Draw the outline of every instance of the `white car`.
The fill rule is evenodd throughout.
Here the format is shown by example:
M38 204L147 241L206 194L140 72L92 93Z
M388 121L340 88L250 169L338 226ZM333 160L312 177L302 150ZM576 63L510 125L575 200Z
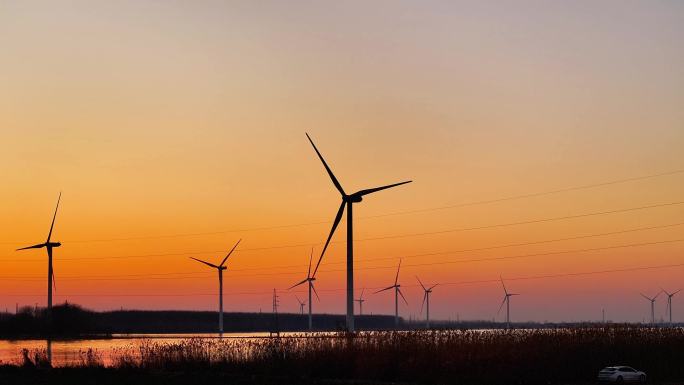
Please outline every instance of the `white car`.
M615 382L619 383L626 382L637 382L646 383L646 375L643 371L638 371L628 366L611 366L603 369L599 372L598 377L599 381Z

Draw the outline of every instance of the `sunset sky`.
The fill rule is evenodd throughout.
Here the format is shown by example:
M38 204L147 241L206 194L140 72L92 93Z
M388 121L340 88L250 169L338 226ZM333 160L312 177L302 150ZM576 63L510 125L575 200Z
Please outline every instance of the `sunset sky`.
M399 258L403 257L400 281L410 305L400 307L402 317L420 317L422 292L416 280L444 284L434 289L431 306L433 318L492 319L504 295L497 278L504 276L511 291L523 294L511 300L513 321L600 320L602 307L610 320L641 321L650 315L649 303L638 295L684 288L684 1L481 2L435 1L54 1L0 0L0 309L46 303L47 258L44 250L13 251L45 240L59 191L63 196L52 239L64 243L55 253L56 303L75 302L92 309L217 309L217 274L189 257L218 262L239 238L243 238L224 275L225 311L270 311L273 287L281 293L281 311L298 311L295 293L303 299L306 289L285 290L305 277L311 246L319 254L341 199L304 134L309 132L347 192L410 179L414 183L371 195L355 206L356 295L366 287L364 313L393 313L393 294L371 292L392 284ZM314 304L315 312L344 313L346 223L343 219L316 278L321 301ZM674 298L674 318L684 321L684 295ZM665 298L658 297L656 317L665 315ZM614 181L622 182L545 194L536 194Z

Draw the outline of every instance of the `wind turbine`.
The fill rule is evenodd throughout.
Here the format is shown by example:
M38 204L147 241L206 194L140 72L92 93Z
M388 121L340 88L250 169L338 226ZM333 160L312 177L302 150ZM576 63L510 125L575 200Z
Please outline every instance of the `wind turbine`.
M662 292L663 292L668 296L667 301L667 308L669 311L669 319L670 327L672 324L672 297L681 291L681 289L678 290L672 293L668 293L668 292L661 288Z
M46 241L47 242L17 249L16 251L37 248L46 248L48 257L48 275L47 308L47 315L49 320L51 318L52 308L52 294L53 286L56 292L56 288L54 280L53 259L53 248L61 246L61 242L52 242L51 237L53 230L56 216L61 198L61 192L60 192L50 228Z
M238 241L224 258L220 264L218 265L213 264L193 257L189 257L212 268L216 268L218 272L219 284L219 333L222 334L223 332L223 271L228 268L224 265L226 261L241 241L241 239Z
M655 302L657 297L658 297L661 292L658 292L658 294L652 298L649 297L641 293L640 293L642 297L643 297L649 301L651 302L651 324L654 325L655 325L654 305Z
M398 329L399 324L398 303L398 297L401 296L405 303L409 305L400 289L401 284L398 284L398 280L401 263L401 258L400 260L396 276L394 285L388 287L375 292L374 294L376 294L387 290L394 289L395 293L395 325Z
M426 328L429 329L430 327L430 294L432 293L432 289L438 285L437 283L429 288L425 287L417 276L416 277L416 278L420 284L424 291L424 295L423 302L421 306L421 313L422 315L423 308L426 304Z
M309 313L308 320L308 325L310 332L312 329L312 290L316 297L320 302L320 299L315 289L313 282L316 280L311 273L311 269L313 253L313 249L312 247L310 258L309 268L308 270L307 277L303 280L296 284L290 287L288 290L308 282L308 315Z
M363 315L363 302L365 302L364 298L363 300L363 296L365 289L366 288L363 288L361 294L359 298L354 300L354 301L358 302L359 306L359 315Z
M300 314L303 315L304 307L306 303L307 302L302 301L295 295L296 298L299 304L300 308Z
M510 297L515 296L521 294L513 293L508 293L503 280L500 276L501 283L505 294L503 300L497 313L498 314L499 314L505 302L506 306L506 318L507 328L510 329Z
M326 162L307 133L306 135L324 166L328 174L336 188L342 196L342 201L334 220L332 227L316 266L313 276L315 275L330 241L343 215L346 205L347 211L347 299L346 303L347 307L346 321L347 331L354 332L354 306L353 261L353 204L361 202L364 196L375 192L412 182L406 181L369 189L360 190L350 195L346 193Z

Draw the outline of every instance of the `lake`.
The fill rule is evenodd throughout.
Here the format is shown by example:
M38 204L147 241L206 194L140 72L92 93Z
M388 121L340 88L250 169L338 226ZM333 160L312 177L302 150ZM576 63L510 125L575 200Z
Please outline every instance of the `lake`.
M224 333L221 338L217 333L195 334L138 334L114 335L110 338L94 339L54 340L50 343L52 352L52 366L66 366L80 363L83 354L89 349L96 351L101 357L105 365L110 365L112 356L125 350L135 353L140 343L146 340L163 343L168 342L176 342L180 340L192 338L219 339L245 339L266 338L270 335L267 331L257 333ZM0 364L18 364L21 360L21 353L24 348L32 352L37 350L44 351L49 347L47 340L0 340ZM281 336L294 335L297 333L281 333Z

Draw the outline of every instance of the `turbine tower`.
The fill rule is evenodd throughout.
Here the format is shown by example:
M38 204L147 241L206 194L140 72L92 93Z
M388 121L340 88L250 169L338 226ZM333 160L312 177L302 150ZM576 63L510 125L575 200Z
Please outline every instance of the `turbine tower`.
M387 290L394 289L395 293L395 328L399 326L398 302L398 297L401 296L405 303L409 305L400 289L401 284L398 284L398 280L401 263L401 258L400 260L396 276L394 285L388 287L375 292L374 294L376 294Z
M53 216L49 232L45 243L43 243L17 249L17 251L22 250L38 248L46 248L48 257L48 274L47 297L47 315L48 319L51 319L52 309L52 302L53 286L56 290L54 279L53 260L53 248L61 246L61 242L52 242L51 237L53 230L56 216L61 198L61 191L59 194L58 201Z
M422 302L421 309L421 313L422 315L423 307L426 306L426 328L430 330L430 295L432 292L433 288L437 286L439 284L436 284L428 288L427 289L416 275L416 278L420 284L424 291L423 304Z
M657 292L659 293L655 296L651 298L641 293L640 293L642 297L643 297L649 301L650 301L651 307L651 324L655 326L654 302L655 304L656 299L659 295L662 292Z
M499 314L505 302L506 306L506 319L507 329L510 329L510 297L518 295L520 294L515 293L509 293L506 288L503 280L500 276L501 283L505 294L503 300L497 313L498 314Z
M307 277L303 280L296 284L290 287L288 290L308 282L308 327L311 332L312 329L312 290L318 300L321 301L315 289L313 282L316 280L311 273L311 269L313 252L313 248L312 247L310 258L309 268L308 270Z
M672 293L668 293L668 292L661 288L662 292L664 292L667 296L667 309L669 313L669 323L671 327L672 325L672 297L681 291L681 289L678 290Z
M303 315L304 313L304 307L306 304L306 302L302 301L295 295L295 297L297 300L299 304L300 308L300 314Z
M218 272L219 286L219 333L222 334L223 332L223 271L228 268L224 265L228 258L233 252L240 242L241 238L233 247L218 266L214 264L193 257L189 257L212 268L216 268Z
M406 181L374 188L361 190L349 195L344 190L307 133L306 135L324 166L334 185L341 195L342 201L335 218L330 232L313 273L315 275L330 241L341 219L346 206L347 210L347 290L346 328L350 332L354 331L354 306L353 261L353 204L361 202L364 196L375 192L412 182Z
M363 288L361 294L359 298L354 300L354 301L358 302L359 306L359 315L363 315L363 302L365 302L365 300L363 298L363 293L364 295L365 288Z

